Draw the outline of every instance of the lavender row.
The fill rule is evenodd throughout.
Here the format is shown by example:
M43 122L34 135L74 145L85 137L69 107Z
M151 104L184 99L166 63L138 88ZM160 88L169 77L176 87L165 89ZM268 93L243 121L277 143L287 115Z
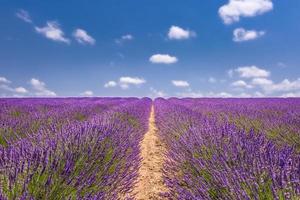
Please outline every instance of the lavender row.
M296 151L300 153L300 99L296 98L278 99L280 98L242 99L204 99L184 99L184 101L176 99L172 99L171 102L182 105L188 108L207 116L218 117L219 120L228 122L229 123L233 123L239 128L248 131L252 129L256 132L260 132L261 129L267 137L271 139L279 146L288 145L295 148Z
M51 99L51 101L48 99L4 99L0 100L0 119L1 123L0 130L0 145L6 146L15 142L24 137L31 137L40 131L53 133L59 131L64 125L86 121L94 115L98 115L123 103L135 100L133 99L120 99L116 98L112 99L104 98L86 99L88 98L74 99L70 98L68 99Z
M51 132L40 130L32 137L26 137L5 146L0 146L0 199L117 199L130 194L133 186L137 178L137 171L140 164L139 143L147 129L151 103L151 99L123 99L119 105L99 114L95 114L89 115L89 119L79 123L72 122L68 123L55 132ZM49 110L54 109L59 105L61 101L53 102L55 100L45 100ZM91 104L98 99L89 99ZM68 104L68 100L64 100L61 104ZM74 99L69 105L77 103ZM63 117L66 114L62 112Z
M166 145L168 150L164 167L164 180L169 189L168 196L172 199L266 199L300 199L300 156L295 151L293 147L284 146L278 147L273 141L268 139L264 133L255 132L254 129L245 130L226 120L220 121L217 111L213 115L209 115L199 112L193 111L194 107L189 101L174 99L168 100L158 99L154 101L156 121L160 137ZM216 111L211 106L210 112Z

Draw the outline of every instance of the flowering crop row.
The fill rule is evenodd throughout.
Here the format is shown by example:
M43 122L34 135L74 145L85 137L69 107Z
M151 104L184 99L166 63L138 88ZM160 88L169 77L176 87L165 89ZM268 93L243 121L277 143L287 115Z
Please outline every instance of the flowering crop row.
M280 113L291 118L285 120L289 126L299 127L299 103L291 100L289 107L282 105L282 100L276 100L261 102L261 100L238 100L186 99L182 100L176 99L156 99L154 103L155 109L156 123L160 137L167 147L166 159L164 167L164 180L169 189L169 198L174 199L242 199L300 199L300 156L297 152L294 145L279 145L268 137L261 126L256 130L252 127L241 127L229 119L229 113L245 115L255 111L254 106L251 111L246 110L256 104L256 112L262 114L267 111L261 111L262 108L266 108L275 113ZM289 114L282 113L285 108L289 110ZM298 110L290 111L293 107ZM263 106L257 107L258 103Z
M251 128L256 132L260 132L262 129L266 136L280 146L288 145L294 147L296 151L300 153L300 99L296 98L292 99L280 99L262 98L260 99L185 99L181 101L177 99L172 99L171 102L179 104L202 114L209 116L216 117L220 120L235 124L238 128L243 129L249 132Z
M0 145L0 199L116 199L130 193L137 178L137 171L140 164L139 143L147 129L151 103L150 99L96 99L49 99L1 100L0 105L2 109L0 113L1 123L1 136L6 134ZM40 124L35 130L31 126L36 123ZM9 137L7 130L14 134L14 138Z
M126 102L132 101L135 99L116 99L118 98L110 99L106 98L96 99L87 99L84 98L80 99L69 99L65 100L59 99L21 99L23 100L15 99L4 99L0 100L1 111L0 116L1 125L0 130L0 145L6 146L25 137L30 137L41 131L44 132L56 132L60 130L63 125L72 123L73 122L82 122L87 120L94 115L98 115L114 107Z

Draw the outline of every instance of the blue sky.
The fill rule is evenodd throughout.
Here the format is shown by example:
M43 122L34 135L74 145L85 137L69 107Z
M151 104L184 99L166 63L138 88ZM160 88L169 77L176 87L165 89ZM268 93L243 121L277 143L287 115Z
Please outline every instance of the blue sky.
M174 1L148 0L131 1L111 0L35 1L2 0L0 8L0 96L146 96L155 97L159 96L224 97L300 96L300 23L300 0L219 0L215 1L207 0Z

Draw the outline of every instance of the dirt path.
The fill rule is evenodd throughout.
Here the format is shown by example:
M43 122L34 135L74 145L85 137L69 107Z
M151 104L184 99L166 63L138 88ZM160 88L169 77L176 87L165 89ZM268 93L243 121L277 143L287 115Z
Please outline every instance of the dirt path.
M137 193L136 198L137 200L160 199L164 198L159 197L159 193L167 191L166 187L163 183L162 171L164 146L162 144L157 135L157 130L155 124L154 112L154 108L152 105L151 112L149 122L149 129L141 143L141 150L142 162L141 166L139 170L139 178L133 193Z

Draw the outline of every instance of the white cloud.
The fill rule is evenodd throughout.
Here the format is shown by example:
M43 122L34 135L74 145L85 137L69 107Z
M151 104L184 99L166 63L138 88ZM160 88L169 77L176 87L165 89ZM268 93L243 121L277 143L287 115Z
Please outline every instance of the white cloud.
M93 91L87 90L88 91L84 91L83 93L80 94L83 96L93 96L94 95Z
M208 80L209 83L216 83L217 81L214 77L210 77Z
M116 87L117 85L118 84L114 81L109 81L103 85L105 86L103 87L107 88Z
M146 82L147 81L142 78L135 77L131 77L125 76L127 77L120 77L119 82L119 84L122 89L126 89L129 88L130 85L136 85L136 86L146 83Z
M196 36L196 33L192 31L183 29L183 28L176 26L171 26L168 33L168 38L172 40L181 40L188 39L192 37Z
M130 34L126 34L128 35L123 35L121 38L121 39L126 40L133 40L133 36Z
M122 37L115 40L116 43L121 45L122 44L124 43L122 42L129 41L130 41L134 39L133 35L129 34L125 34L127 35L120 36Z
M129 87L129 84L120 84L120 87L125 90L126 89L130 88Z
M0 84L0 89L6 90L7 91L12 92L15 90L13 88L9 87L9 86L4 84Z
M295 92L300 91L300 78L297 79L293 81L288 80L290 79L285 79L282 81L278 83L274 83L272 80L263 78L255 78L252 80L252 84L257 86L264 90L265 93L268 94L278 93L287 92Z
M27 89L26 89L23 87L17 87L16 89L15 87L15 92L20 94L24 94L28 93Z
M152 55L149 59L150 62L157 64L159 63L164 64L172 64L178 62L178 59L176 57L168 55L169 54L154 54L156 55Z
M246 83L246 82L242 80L238 80L234 82L231 84L231 85L235 87L246 88L251 89L249 88L253 88L253 86Z
M104 84L105 89L106 88L109 88L118 86L122 88L123 89L128 89L130 86L131 85L139 86L147 82L146 81L146 80L142 78L137 77L133 77L125 76L124 77L120 77L118 82L114 81L109 81Z
M233 97L233 95L227 92L220 92L218 93L210 92L206 95L209 97L219 97L224 98Z
M281 97L286 98L291 97L295 98L293 97L300 97L300 91L298 92L293 92L282 94Z
M240 93L242 94L238 94L233 97L244 98L248 98L252 97L252 95L247 93Z
M264 97L266 96L262 93L258 91L257 90L254 94L254 97Z
M166 97L167 95L164 91L160 90L157 90L151 87L150 89L151 93L150 96L154 98L159 97Z
M232 97L233 95L229 93L226 92L223 92L215 94L216 97L220 97L225 98Z
M39 90L43 90L45 87L45 83L38 80L38 79L33 78L30 80L30 84L35 88L33 89Z
M119 80L121 84L129 84L138 85L142 84L146 82L144 79L136 77L130 77L126 76L128 77L120 77L120 80Z
M220 97L225 98L232 97L232 94L226 92L223 92L215 94L216 97Z
M16 16L23 21L27 23L32 23L32 20L29 14L26 10L21 9L16 12Z
M94 45L96 41L95 39L88 34L85 30L81 29L76 29L73 33L74 38L81 44L87 44Z
M13 95L25 94L29 92L23 87L19 87L15 88L9 86L8 84L9 84L12 82L8 80L4 77L0 77L0 89L13 93ZM16 93L18 94L15 94Z
M0 77L0 83L4 83L7 84L11 83L11 81L4 77Z
M219 8L219 14L225 24L231 24L240 20L240 17L254 17L258 15L260 15L272 10L273 9L273 5L272 0L229 0L229 2L225 5Z
M37 96L56 96L56 93L52 91L47 89L45 83L37 79L33 78L30 81L31 86L32 86L35 91L34 95L35 94Z
M67 43L68 45L70 42L70 40L64 36L64 32L61 30L60 26L57 22L53 21L48 21L46 26L42 27L35 27L36 32L41 34L47 38L54 41Z
M32 87L34 91L33 92L33 93L30 92L25 88L21 86L15 88L10 86L11 81L10 81L4 77L0 77L0 89L4 90L10 93L12 96L19 97L26 94L33 94L37 96L56 96L55 92L52 91L46 88L46 84L38 79L32 78L29 83Z
M256 39L264 35L266 33L263 31L250 30L246 30L243 28L238 28L233 31L233 41L238 42L242 42Z
M188 91L186 92L177 93L175 94L179 97L183 97L184 99L184 97L197 98L203 97L203 94L200 92Z
M253 79L252 80L252 84L255 85L261 86L272 85L273 83L273 81L265 78L255 78Z
M292 81L285 79L281 82L277 84L273 84L265 86L266 93L267 92L284 92L295 91L300 90L300 78L296 79L298 80Z
M172 84L177 87L189 87L190 86L188 82L187 81L179 80L172 80Z
M257 94L252 95L258 97L267 96L274 96L274 95L278 96L286 94L297 94L297 92L300 92L300 78L299 78L295 80L284 79L283 81L276 83L269 78L270 74L270 72L264 69L259 68L255 66L251 66L249 67L240 67L233 70L231 71L238 73L240 77L245 78L251 78L251 84L249 84L245 81L243 80L239 80L232 83L231 85L235 87L244 88L257 88L262 89L263 93L256 91Z
M264 69L259 68L255 66L245 66L243 67L239 67L233 71L235 71L235 72L239 73L240 77L247 78L264 77L268 77L270 76L270 72Z

